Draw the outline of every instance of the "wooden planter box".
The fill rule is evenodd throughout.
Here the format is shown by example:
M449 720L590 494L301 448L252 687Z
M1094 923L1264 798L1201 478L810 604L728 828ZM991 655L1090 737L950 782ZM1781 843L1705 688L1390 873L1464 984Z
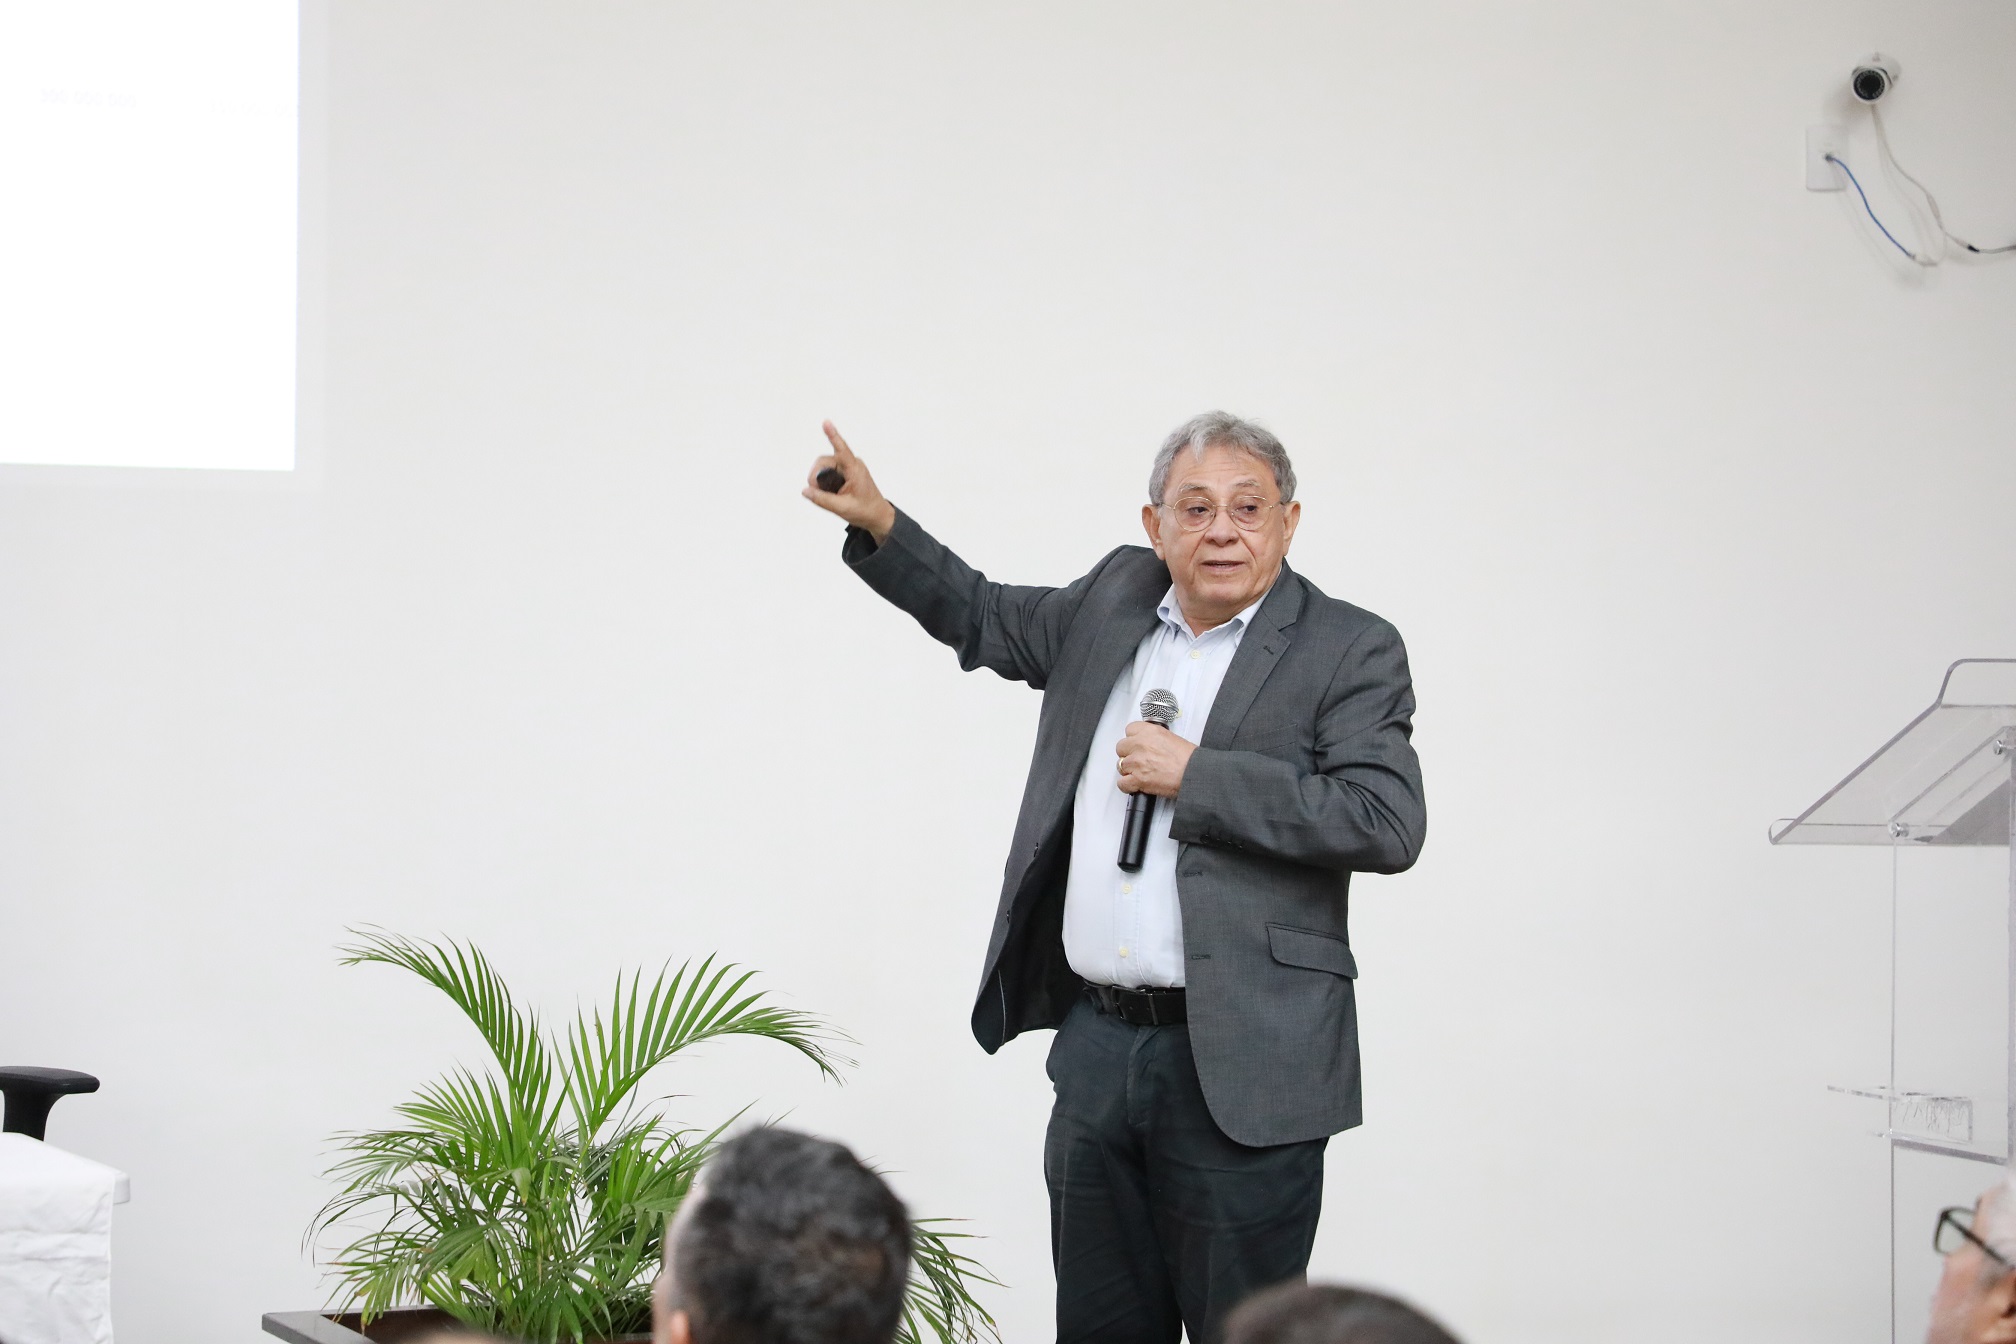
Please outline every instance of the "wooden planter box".
M390 1311L373 1320L368 1330L363 1328L356 1313L333 1315L317 1312L270 1313L261 1318L264 1331L290 1344L395 1344L431 1332L464 1328L451 1315L433 1308L403 1308Z
M433 1308L397 1308L374 1319L368 1328L362 1327L357 1313L332 1315L315 1311L266 1314L262 1319L263 1331L291 1344L400 1344L432 1332L465 1330L453 1316ZM649 1334L633 1334L602 1344L647 1344Z

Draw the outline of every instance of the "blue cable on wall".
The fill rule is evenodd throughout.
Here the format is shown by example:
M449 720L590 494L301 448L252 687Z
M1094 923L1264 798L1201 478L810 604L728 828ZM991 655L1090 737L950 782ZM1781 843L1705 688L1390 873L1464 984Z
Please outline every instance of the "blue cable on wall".
M1826 161L1834 164L1842 170L1857 192L1869 217L1879 230L1898 250L1915 263L1924 264L1919 257L1897 239L1887 228L1876 214L1864 190L1855 175L1846 163L1834 154L1830 153L1824 156Z

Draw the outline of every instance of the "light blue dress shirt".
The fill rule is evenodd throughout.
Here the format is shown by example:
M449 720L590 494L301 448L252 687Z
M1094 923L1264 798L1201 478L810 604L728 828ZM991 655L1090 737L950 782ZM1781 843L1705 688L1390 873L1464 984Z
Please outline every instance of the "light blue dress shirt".
M1195 637L1184 623L1173 585L1159 604L1157 626L1142 640L1130 667L1121 672L1102 712L1077 789L1063 928L1068 964L1087 981L1128 987L1185 985L1184 947L1175 871L1178 845L1170 835L1175 800L1158 797L1142 870L1129 875L1116 865L1129 795L1119 789L1115 748L1130 723L1140 720L1139 704L1145 691L1160 688L1172 691L1180 711L1170 731L1193 743L1201 740L1212 705L1237 648L1261 602L1257 601L1226 623Z

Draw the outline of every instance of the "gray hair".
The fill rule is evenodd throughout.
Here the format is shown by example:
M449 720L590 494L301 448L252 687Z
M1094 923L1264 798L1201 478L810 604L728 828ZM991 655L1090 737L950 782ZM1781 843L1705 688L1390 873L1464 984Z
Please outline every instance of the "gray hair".
M1241 1303L1223 1324L1225 1344L1459 1344L1442 1326L1405 1302L1369 1290L1340 1286L1289 1282L1263 1291Z
M1297 481L1287 453L1279 439L1260 425L1219 410L1197 415L1173 431L1161 446L1154 460L1149 483L1150 503L1161 505L1175 459L1186 449L1200 458L1209 447L1237 448L1259 459L1272 470L1283 503L1292 501Z

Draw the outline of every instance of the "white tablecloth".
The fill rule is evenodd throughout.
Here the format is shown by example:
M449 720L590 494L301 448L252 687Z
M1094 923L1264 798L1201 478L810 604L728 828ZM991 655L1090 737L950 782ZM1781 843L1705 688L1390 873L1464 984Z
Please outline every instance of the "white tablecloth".
M7 1344L111 1344L110 1291L110 1241L113 1204L127 1200L127 1177L116 1170L19 1134L0 1133L0 1342Z

